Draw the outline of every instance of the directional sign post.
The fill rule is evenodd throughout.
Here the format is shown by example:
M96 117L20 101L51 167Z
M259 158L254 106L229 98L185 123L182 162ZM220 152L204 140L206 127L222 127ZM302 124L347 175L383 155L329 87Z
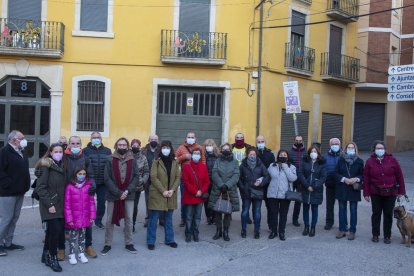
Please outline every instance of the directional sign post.
M389 73L388 80L388 101L414 101L414 64L409 64L411 65L392 66L388 68L388 75Z

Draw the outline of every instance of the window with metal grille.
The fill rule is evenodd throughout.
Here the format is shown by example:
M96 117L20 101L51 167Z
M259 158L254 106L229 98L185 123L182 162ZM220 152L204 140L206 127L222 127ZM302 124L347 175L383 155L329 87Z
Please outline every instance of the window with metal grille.
M186 113L186 107L187 93L171 87L171 88L167 89L170 91L160 91L158 99L158 109L159 114L185 115Z
M205 116L216 116L220 117L221 115L222 99L222 95L219 93L195 93L194 96L194 108L193 106L194 111L193 113L194 115Z
M77 127L77 131L104 131L104 117L105 95L105 83L98 81L78 81L78 102Z

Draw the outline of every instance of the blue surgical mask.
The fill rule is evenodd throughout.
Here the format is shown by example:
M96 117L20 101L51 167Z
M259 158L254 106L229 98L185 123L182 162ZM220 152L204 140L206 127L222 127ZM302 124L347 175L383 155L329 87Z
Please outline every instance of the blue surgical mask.
M265 143L259 143L258 142L257 147L259 150L264 150L265 146Z
M192 156L192 160L195 162L198 162L201 158L201 156L197 154L198 155L193 154Z
M75 147L77 148L73 147L70 149L72 154L77 155L80 151L81 149L77 147Z
M79 182L83 182L85 180L86 176L82 175L78 175L80 176L77 176L77 181Z
M377 149L376 148L375 153L378 157L382 157L385 153L385 150L383 149Z
M331 149L333 152L338 152L340 150L340 146L338 145L333 145L332 144Z
M346 154L352 156L355 155L355 149L347 149L346 153L348 153Z
M91 144L95 146L97 146L101 145L101 139L97 138L93 138L91 141Z

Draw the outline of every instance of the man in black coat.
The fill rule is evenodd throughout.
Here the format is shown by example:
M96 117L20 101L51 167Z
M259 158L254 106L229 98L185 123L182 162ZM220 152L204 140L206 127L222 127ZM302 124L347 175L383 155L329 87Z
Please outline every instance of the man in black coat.
M266 141L264 136L263 135L259 135L256 139L256 144L258 151L258 157L262 162L266 168L267 169L271 164L275 162L275 157L271 150L267 148L265 143ZM267 197L267 185L264 190L264 199L266 207L267 213L267 222L270 230L270 215L268 202Z
M293 164L296 168L297 172L299 172L301 164L303 157L307 155L307 151L305 146L303 144L303 138L301 135L297 135L296 134L294 143L289 151L289 157L292 165ZM299 227L300 227L300 224L298 220L300 212L301 204L300 202L295 202L292 220L294 226ZM293 183L293 187L296 191L301 192L302 190L301 184L298 177L298 179Z
M27 157L23 154L22 150L27 146L27 141L24 136L20 131L12 130L8 136L8 143L4 147L0 149L0 256L7 256L7 250L24 250L23 246L12 243L14 233L17 221L18 221L23 203L24 195L30 188L30 180L29 165Z
M109 159L112 153L110 149L106 147L102 144L102 138L100 132L92 132L91 137L91 142L88 143L87 147L83 149L83 152L86 157L89 158L94 172L94 177L96 185L97 205L95 224L98 228L103 229L102 219L105 213L106 191L106 187L104 184L104 174L106 161Z

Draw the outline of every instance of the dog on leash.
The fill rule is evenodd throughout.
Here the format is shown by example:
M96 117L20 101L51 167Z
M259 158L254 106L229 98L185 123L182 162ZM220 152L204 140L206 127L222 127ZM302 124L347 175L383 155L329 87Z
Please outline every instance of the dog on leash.
M411 243L414 238L414 219L409 215L404 206L398 206L394 208L394 216L397 220L397 225L401 234L402 238L402 243L407 245L405 246L410 247L411 247Z

